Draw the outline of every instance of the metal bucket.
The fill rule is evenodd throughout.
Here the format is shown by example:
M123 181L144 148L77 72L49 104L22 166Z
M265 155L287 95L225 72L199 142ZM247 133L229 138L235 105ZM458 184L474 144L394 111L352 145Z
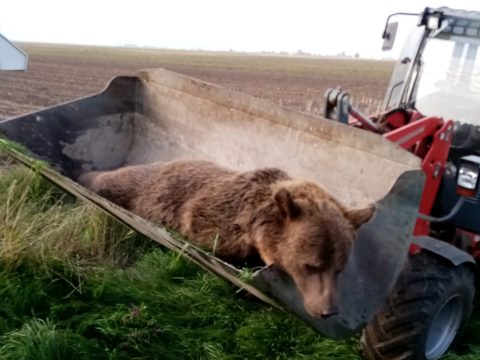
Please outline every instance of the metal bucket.
M424 180L419 159L379 136L327 120L290 111L262 100L160 69L139 72L135 77L120 76L113 79L103 92L23 116L0 122L0 134L10 140L20 143L32 153L29 157L11 149L11 154L28 165L32 165L32 157L46 161L51 166L41 170L43 175L70 193L95 204L141 233L178 252L265 301L292 310L326 336L337 338L349 336L368 323L386 299L401 270L407 254ZM234 169L247 170L265 166L282 168L292 176L317 181L347 206L360 208L374 202L378 206L374 217L361 227L346 269L339 275L339 314L325 319L314 319L305 313L300 296L289 278L275 268L265 268L255 273L252 281L246 282L240 279L239 270L171 234L167 230L138 217L87 190L74 181L83 171L113 169L124 165L179 159L207 159Z

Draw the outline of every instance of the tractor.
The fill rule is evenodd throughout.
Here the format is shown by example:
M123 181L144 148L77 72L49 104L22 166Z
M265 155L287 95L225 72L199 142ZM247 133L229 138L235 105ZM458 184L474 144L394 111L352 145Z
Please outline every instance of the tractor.
M480 59L477 55L480 42L480 12L457 10L442 8L426 8L421 14L395 13L388 17L383 35L383 50L392 50L399 23L390 21L395 16L418 16L418 23L411 33L401 52L386 93L382 115L367 116L350 104L350 95L339 88L326 91L325 117L375 133L422 158L422 168L426 178L419 207L419 214L413 231L414 239L410 246L408 260L385 304L363 331L362 344L364 356L369 360L392 359L438 359L459 340L473 309L478 271L477 262L480 258L480 194L479 190L480 156Z
M480 62L475 61L480 40L480 13L428 7L420 14L418 23L401 54L386 95L383 114L368 117L351 105L349 95L337 88L326 93L325 119L289 110L263 100L161 69L140 70L136 75L115 76L101 92L0 122L0 144L9 154L73 195L98 207L143 234L271 305L290 310L322 334L332 338L347 338L363 329L362 344L367 359L438 359L459 339L473 310L478 270L476 260L480 258L480 121L475 117L476 105L480 109ZM346 205L359 208L374 203L377 210L371 220L359 227L347 265L338 275L338 312L326 318L314 318L305 311L301 297L292 280L274 265L249 270L247 280L243 271L188 242L161 225L148 222L83 187L76 180L84 171L113 169L126 165L178 159L204 159L241 170L263 167L278 167L289 170L292 175L318 182ZM390 22L390 16L384 31L384 49L390 49L394 43L398 23Z

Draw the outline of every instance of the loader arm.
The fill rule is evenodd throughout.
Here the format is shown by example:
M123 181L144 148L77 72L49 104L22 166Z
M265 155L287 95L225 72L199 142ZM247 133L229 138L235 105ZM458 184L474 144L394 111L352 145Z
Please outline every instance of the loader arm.
M330 119L337 120L362 129L379 134L390 141L409 151L422 159L422 169L425 174L426 178L418 213L425 215L430 215L439 189L453 138L453 120L446 121L439 117L426 117L416 111L401 109L395 109L379 116L368 117L363 114L350 103L349 95L339 88L326 91L326 107L325 116ZM426 220L418 218L414 230L413 236L428 236L430 232L430 223Z
M426 215L430 215L439 189L443 173L445 169L452 140L453 128L453 120L446 121L437 117L424 117L383 135L387 139L412 152L418 156L422 157L422 168L426 176L426 179L419 209L419 213ZM430 225L428 221L418 218L414 230L414 236L425 236L429 235ZM418 113L413 113L410 119L415 119L419 117ZM383 120L388 122L388 118Z

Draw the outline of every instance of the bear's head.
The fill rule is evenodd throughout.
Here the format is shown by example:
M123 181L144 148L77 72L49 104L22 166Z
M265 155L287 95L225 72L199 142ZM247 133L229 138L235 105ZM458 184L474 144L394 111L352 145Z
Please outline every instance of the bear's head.
M345 267L358 228L371 217L374 211L374 206L356 210L348 210L329 194L314 183L303 181L284 181L272 185L273 198L269 208L271 217L263 221L256 238L257 248L263 260L269 265L273 264L290 275L294 281L303 298L305 310L314 317L325 317L333 314L337 311L335 295L336 291L337 276Z

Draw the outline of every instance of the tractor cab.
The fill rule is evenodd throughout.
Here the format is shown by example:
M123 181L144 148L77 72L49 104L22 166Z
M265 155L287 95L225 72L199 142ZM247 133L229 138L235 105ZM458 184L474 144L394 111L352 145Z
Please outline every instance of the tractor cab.
M480 12L457 10L446 8L435 9L427 8L420 16L418 25L411 33L405 45L402 50L384 100L384 107L386 111L396 108L414 109L425 115L441 117L463 123L480 126L480 56L478 49L480 42ZM392 48L394 42L398 23L389 21L392 16L390 16L384 31L384 50Z
M454 207L459 197L456 190L456 183L460 164L466 156L480 155L480 55L478 50L480 43L480 12L459 10L442 7L437 9L426 8L419 18L418 26L413 30L401 52L385 97L384 105L385 111L400 108L417 111L425 116L435 116L454 121L454 131L441 187L433 211L437 215L448 212ZM435 228L463 228L476 234L480 233L480 204L466 203L449 223L440 224ZM388 21L384 32L384 49L390 49L394 42L398 23Z

